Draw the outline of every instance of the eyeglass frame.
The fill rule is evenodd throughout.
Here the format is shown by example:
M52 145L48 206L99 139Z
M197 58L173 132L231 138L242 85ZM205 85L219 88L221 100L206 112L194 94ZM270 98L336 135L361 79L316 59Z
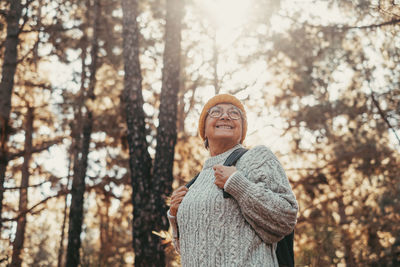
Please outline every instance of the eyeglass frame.
M225 111L222 107L216 106L211 107L207 112L208 115L212 118L220 118L226 113L231 120L236 120L243 119L242 111L238 108L236 106L232 105L229 109ZM215 108L217 108L221 110L222 111L220 116L216 117L211 115L210 112L210 111ZM230 114L228 113L232 110L238 111L238 112L240 116L237 118L232 118Z

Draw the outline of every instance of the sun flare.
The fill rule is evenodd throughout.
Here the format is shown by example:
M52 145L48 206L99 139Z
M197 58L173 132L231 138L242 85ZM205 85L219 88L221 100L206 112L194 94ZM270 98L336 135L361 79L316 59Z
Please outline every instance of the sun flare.
M201 7L210 22L214 27L218 40L223 40L232 38L235 34L238 28L247 22L250 10L251 1L235 0L204 0L198 2L199 7Z

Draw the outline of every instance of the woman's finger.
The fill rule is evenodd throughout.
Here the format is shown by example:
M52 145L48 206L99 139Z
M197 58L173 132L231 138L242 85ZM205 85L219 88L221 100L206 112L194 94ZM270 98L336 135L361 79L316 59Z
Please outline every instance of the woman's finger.
M175 203L180 202L183 200L184 196L180 196L182 197L177 197L173 199L171 199L171 203Z
M188 187L187 189L184 185L183 187L181 187L176 190L172 193L171 197L175 197L173 196L181 194L184 193L186 193L188 191Z
M182 197L186 195L187 191L181 191L183 192L179 192L171 196L171 199L176 199L174 198Z
M183 186L179 187L177 190L173 191L177 193L182 192L187 192L188 190L189 189L185 186Z

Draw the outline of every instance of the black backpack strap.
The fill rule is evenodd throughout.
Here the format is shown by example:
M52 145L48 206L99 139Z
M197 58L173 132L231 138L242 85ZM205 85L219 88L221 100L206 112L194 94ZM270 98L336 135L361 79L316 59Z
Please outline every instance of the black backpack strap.
M234 166L236 163L241 157L244 154L249 150L241 147L233 151L228 157L225 161L223 165L226 166Z
M200 173L199 173L193 178L192 179L192 180L188 182L185 186L187 188L188 188L195 182L198 177Z
M294 252L293 248L294 230L293 232L284 237L284 238L277 243L276 253L278 261L279 266L295 267L294 266Z
M226 166L232 166L236 165L236 162L249 150L241 147L233 151L228 157L225 161L223 165ZM224 189L222 189L224 198L228 198L231 197L229 193L225 192Z
M248 151L247 149L243 148L238 148L231 153L226 160L223 165L228 166L232 166L236 164L236 163L242 155ZM199 175L199 172L194 178L185 185L188 188L195 182ZM224 199L225 198L229 197L229 194L223 191L224 195Z

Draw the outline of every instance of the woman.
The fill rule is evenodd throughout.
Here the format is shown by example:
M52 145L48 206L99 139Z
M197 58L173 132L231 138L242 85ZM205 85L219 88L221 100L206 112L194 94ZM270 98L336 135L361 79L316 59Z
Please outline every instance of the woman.
M226 167L222 165L228 156L236 149L240 147L246 136L247 128L246 112L241 102L232 95L224 94L212 97L205 105L199 119L199 133L210 153L210 157L205 161L202 171L193 185L188 189L183 186L174 191L171 197L171 204L168 216L173 232L174 244L181 257L182 266L278 266L277 258L275 252L277 242L286 235L292 232L295 226L298 208L296 200L284 171L278 160L270 150L264 146L258 146L250 150L241 157L235 166ZM224 199L222 189L232 196Z

